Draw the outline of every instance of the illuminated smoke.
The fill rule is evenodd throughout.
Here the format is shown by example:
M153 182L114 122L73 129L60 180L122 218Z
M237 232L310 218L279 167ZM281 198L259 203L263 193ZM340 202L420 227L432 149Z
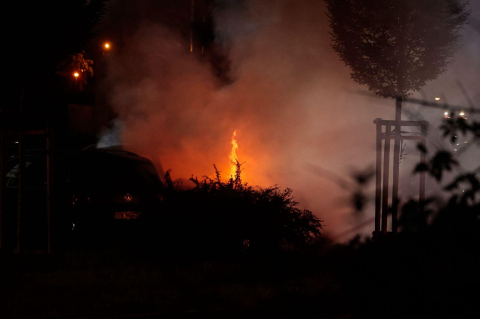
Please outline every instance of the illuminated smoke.
M330 46L330 37L323 1L311 0L252 0L240 5L225 6L215 13L217 38L222 39L221 45L228 49L233 83L225 86L215 75L210 64L189 53L189 43L170 29L147 21L139 25L134 34L126 33L124 37L125 47L121 54L110 56L106 86L111 88L108 101L114 107L125 127L121 142L133 146L133 150L145 155L152 154L161 161L165 169L172 168L172 177L186 180L193 174L197 176L212 175L213 164L217 165L225 179L232 173L231 163L224 158L232 152L230 136L234 130L242 132L241 149L245 169L243 179L253 185L291 187L297 200L304 206L326 221L325 232L339 233L353 226L345 189L316 166L346 178L351 167L363 168L375 162L375 128L372 120L379 117L388 119L394 116L394 101L367 97L357 93L365 88L353 83L346 68ZM418 156L408 155L401 167L403 189L414 189L418 183L411 179L411 170ZM451 80L433 83L424 90L432 99L439 94L451 95ZM426 114L434 128L443 115L443 110ZM468 47L467 58L457 60L472 61L477 48ZM416 145L410 143L405 151L409 154L417 154ZM405 111L418 111L416 106L405 106ZM365 214L365 220L373 216L373 208ZM474 88L476 77L469 80ZM462 68L473 75L472 68ZM442 87L434 89L435 83L441 83ZM452 65L456 72L463 69Z
M117 119L112 122L112 126L111 128L107 128L102 130L99 136L99 141L97 142L97 146L98 148L102 148L121 145L122 143L122 134L124 130L124 126L123 122Z

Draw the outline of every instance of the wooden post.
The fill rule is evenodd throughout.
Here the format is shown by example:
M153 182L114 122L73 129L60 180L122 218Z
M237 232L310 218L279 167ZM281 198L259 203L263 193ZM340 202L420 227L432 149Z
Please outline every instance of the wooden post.
M389 196L390 150L391 140L398 141L398 146L401 146L403 140L421 140L422 145L426 145L427 130L429 123L426 121L403 121L383 120L378 118L373 121L376 125L377 136L376 141L376 182L375 205L375 228L374 235L377 235L381 226L381 235L388 235ZM400 153L397 158L394 151L392 199L392 234L398 233L398 228L397 215L399 203L398 194L398 178ZM399 129L392 135L392 127L400 127L403 126L421 126L421 135L410 135L402 136ZM425 172L420 172L420 194L419 198L420 212L423 216L425 203ZM425 163L426 154L421 152L420 157L422 163ZM382 147L382 139L385 140L383 151L383 166L381 157ZM382 135L382 128L385 124L385 133ZM383 167L383 177L382 174L382 165Z
M46 135L46 166L47 175L46 173L47 201L47 252L52 254L52 219L53 197L53 159L53 146L52 148L53 131L50 125L48 125Z
M6 200L5 191L5 169L6 171L5 164L6 155L5 157L6 149L6 132L3 127L3 118L0 124L1 128L0 133L0 188L0 248L3 248L4 244L4 229L5 225L4 224L6 211L5 210L5 198Z
M23 240L22 227L23 211L24 207L23 206L24 184L25 162L25 151L23 131L19 133L18 153L19 157L18 170L18 192L17 223L17 253L23 253Z
M23 253L22 236L23 238L22 230L23 206L24 184L25 158L25 150L23 128L21 124L19 128L18 155L19 159L18 168L18 193L17 204L18 202L17 211L17 253ZM23 114L23 109L24 87L21 88L20 98L19 113L21 119Z
M425 171L421 171L420 174L419 196L420 208L420 213L423 219L425 200ZM426 125L422 125L421 130L421 141L422 145L426 148L426 139L427 129ZM426 156L425 152L421 152L420 155L420 162L424 164L426 160Z
M376 182L375 205L375 235L378 236L380 232L381 208L381 201L382 201L381 197L382 189L381 191L382 158L381 154L382 148L382 130L381 119L379 118L374 121L376 125Z
M383 194L382 217L382 232L385 236L387 233L387 223L389 204L388 206L389 199L388 201L389 177L389 167L390 147L390 143L391 125L387 123L385 133L384 159L383 178Z

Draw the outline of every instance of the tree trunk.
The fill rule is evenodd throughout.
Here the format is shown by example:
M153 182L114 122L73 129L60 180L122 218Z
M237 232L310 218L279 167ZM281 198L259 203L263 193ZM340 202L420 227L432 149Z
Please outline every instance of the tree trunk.
M400 95L396 98L395 127L395 142L394 147L393 170L393 176L392 199L392 232L397 234L398 228L397 221L397 217L399 202L398 194L399 182L399 168L400 160L401 138L401 118L402 96Z

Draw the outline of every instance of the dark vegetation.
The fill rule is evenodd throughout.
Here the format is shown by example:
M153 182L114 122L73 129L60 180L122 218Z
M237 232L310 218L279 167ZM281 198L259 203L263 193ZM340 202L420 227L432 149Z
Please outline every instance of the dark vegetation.
M480 284L480 274L478 270L480 266L480 166L468 171L461 168L461 164L456 155L478 145L480 138L480 123L452 115L440 126L445 138L454 141L460 137L468 141L458 152L442 149L429 153L424 145L418 145L419 151L427 154L427 162L418 164L414 173L425 171L436 181L443 186L444 193L427 199L424 204L414 199L409 199L403 204L399 221L401 232L395 237L380 238L378 242L354 240L347 247L343 247L335 253L343 260L342 266L337 269L337 277L341 281L348 299L352 301L353 311L358 317L375 317L382 318L386 316L395 318L451 316L458 317L478 317L479 311L474 300L479 294L475 291ZM454 171L458 172L445 181L446 176L451 176ZM365 193L361 198L369 198Z
M215 168L215 178L205 177L201 180L192 177L191 181L196 185L191 189L183 190L172 182L167 172L166 185L160 207L161 214L153 214L145 219L148 224L156 224L161 228L152 233L163 235L166 248L188 256L196 255L205 258L214 258L253 255L268 255L285 250L306 250L319 243L320 239L321 220L316 217L309 211L298 208L298 203L294 200L291 189L282 190L277 187L262 188L249 186L241 180L241 165L237 163L237 175L226 182L221 181L220 172ZM160 219L152 222L149 218Z
M468 173L460 169L454 179L445 185L443 196L428 199L425 203L411 198L402 205L399 223L401 232L396 236L381 237L373 243L370 239L362 242L358 237L347 246L339 247L329 254L328 260L336 262L335 276L341 288L342 294L348 304L345 311L358 318L387 318L478 317L479 312L474 301L478 293L474 292L480 283L479 268L480 264L479 191L478 168ZM452 0L433 1L429 0L414 1L326 0L332 34L332 46L343 62L352 69L351 77L357 83L368 86L369 90L382 97L396 98L396 121L401 119L402 102L413 92L421 89L426 83L444 73L454 54L462 26L467 22L469 16L468 1ZM417 166L415 173L424 171L441 184L447 172L460 168L460 164L450 150L438 150L432 154L427 153L426 145L419 145L419 150L427 155L428 161ZM470 140L467 147L479 144L479 124L474 122L469 124L462 118L456 118L452 115L441 127L446 137L453 139L462 134L467 135ZM398 182L398 173L401 145L397 137L394 148L393 191L394 212L399 200L394 189ZM369 198L365 193L365 180L351 195L357 211L365 207L365 200ZM398 125L395 133L400 134Z
M47 81L51 86L51 82L59 63L70 56L81 52L95 33L95 28L104 15L106 0L94 0L88 1L84 0L58 1L39 1L21 0L5 2L2 6L1 17L1 35L8 48L0 53L2 60L7 62L0 72L2 80L13 82L12 85L22 86L31 89Z
M470 13L467 8L468 1L455 0L326 0L331 30L332 46L344 63L352 69L351 78L357 83L368 86L369 90L382 97L405 97L422 88L427 82L436 78L445 71L454 54L462 26L466 23Z
M332 47L344 63L351 68L351 77L356 83L367 86L369 90L382 97L396 99L395 116L395 138L393 154L392 191L392 219L397 221L399 202L398 192L400 163L402 156L401 129L402 105L405 99L414 92L419 90L429 81L435 79L446 71L448 64L452 62L461 35L460 31L467 22L470 15L467 0L325 0L331 29Z
M3 255L0 272L0 309L8 317L84 317L129 314L159 313L163 316L178 315L191 311L193 316L205 313L209 315L230 316L237 312L246 315L260 311L279 313L286 311L298 313L297 307L290 307L290 301L315 307L310 298L335 290L335 285L327 273L319 270L325 268L315 256L319 247L323 245L320 233L322 221L307 210L299 209L290 189L282 190L277 187L262 188L249 186L241 180L241 165L237 162L237 175L224 183L218 171L215 178L191 179L197 185L191 189L183 189L178 181L172 181L167 173L164 191L157 206L144 213L140 219L111 225L74 238L67 247L53 255ZM299 298L304 294L308 299Z

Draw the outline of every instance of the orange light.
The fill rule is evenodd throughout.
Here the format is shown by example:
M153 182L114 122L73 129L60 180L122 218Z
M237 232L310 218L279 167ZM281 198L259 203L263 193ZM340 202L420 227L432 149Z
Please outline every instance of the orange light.
M105 49L110 49L110 44L109 43L105 43L104 45Z
M73 74L75 78L78 78L79 77L79 73L77 72L76 72Z

